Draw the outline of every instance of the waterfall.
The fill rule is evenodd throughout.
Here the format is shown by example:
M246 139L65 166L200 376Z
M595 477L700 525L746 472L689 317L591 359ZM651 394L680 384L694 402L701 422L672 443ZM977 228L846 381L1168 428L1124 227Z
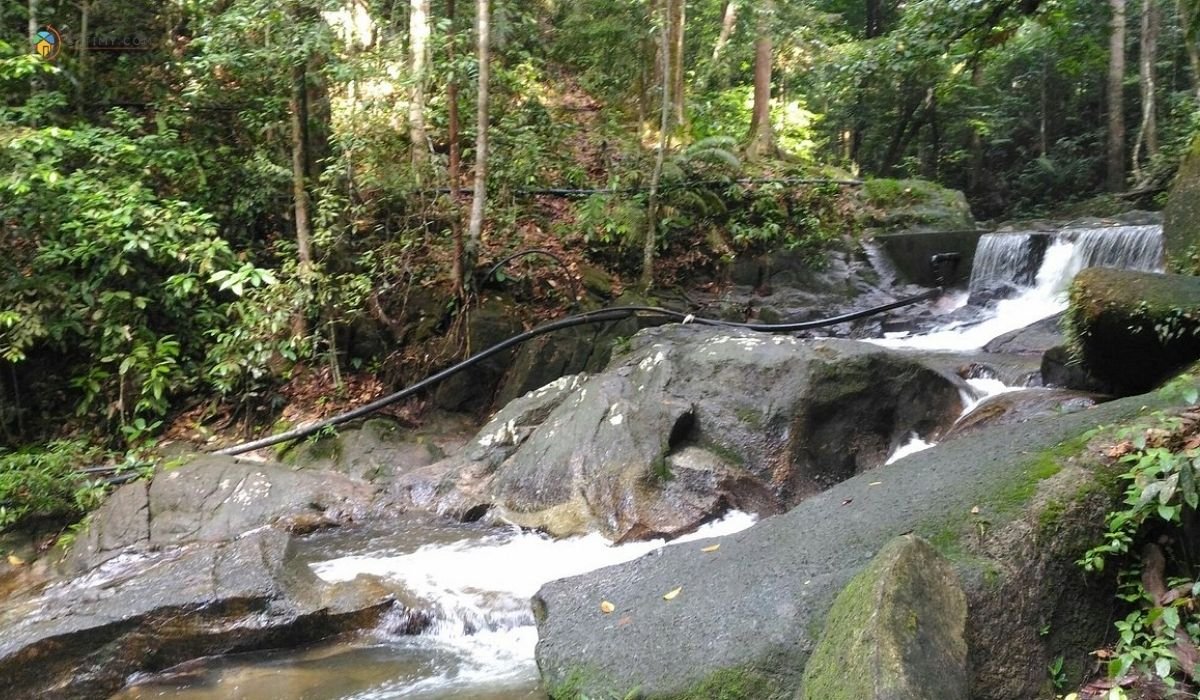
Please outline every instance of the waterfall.
M1027 286L1033 283L1048 244L1048 234L1031 232L986 234L981 237L975 255L968 289L973 293L1001 283Z
M980 239L970 280L971 293L1002 284L1008 284L1020 287L1047 286L1056 292L1066 288L1075 274L1086 267L1108 267L1146 271L1162 270L1164 252L1161 225L1139 225L1064 230L1054 234L1030 232L986 234ZM1065 243L1070 245L1071 253L1066 265L1059 269L1053 279L1044 279L1051 263L1047 258L1047 250Z
M965 351L980 348L996 337L1064 311L1067 305L1066 292L1076 273L1087 267L1100 266L1149 271L1162 270L1164 253L1161 225L1146 225L1066 230L1053 234L1026 233L985 235L981 240L971 278L972 291L1003 283L1020 287L1016 297L1001 300L987 310L987 316L974 324L959 321L923 335L874 339L869 342L891 347ZM1022 251L1036 261L1035 274L1029 279L1019 258ZM1040 236L1045 243L1035 242Z

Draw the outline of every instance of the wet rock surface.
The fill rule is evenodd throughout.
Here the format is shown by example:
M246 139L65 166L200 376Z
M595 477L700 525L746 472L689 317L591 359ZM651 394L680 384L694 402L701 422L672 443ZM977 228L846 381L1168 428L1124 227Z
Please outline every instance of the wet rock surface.
M329 587L291 557L288 534L267 528L227 542L194 544L151 555L127 555L112 559L77 580L51 584L40 592L6 600L0 608L0 624L6 631L0 642L0 693L3 697L106 698L123 685L127 676L135 672L160 670L182 661L203 656L301 644L344 631L369 626L394 605L391 598L370 587L358 587L355 582Z
M958 420L945 437L946 440L969 434L986 427L1021 424L1035 417L1061 415L1087 409L1109 398L1098 394L1051 388L1036 388L1004 393L986 398Z
M1065 341L1061 326L1063 314L1057 314L1023 328L999 336L984 346L984 351L990 353L1003 353L1021 355L1040 355L1053 347L1060 345Z
M1078 437L1093 426L1129 419L1162 400L1148 395L1116 401L1073 414L1032 419L1023 425L1021 445L1014 445L1009 427L994 428L920 452L879 470L851 478L746 531L721 538L718 552L702 552L708 540L673 546L635 561L545 585L534 601L539 628L538 663L549 690L581 695L621 694L634 688L651 697L715 697L733 687L754 688L753 698L794 697L835 597L891 538L910 531L928 538L953 564L969 601L967 636L972 672L970 696L984 700L1039 696L1045 681L1045 665L1059 653L1076 665L1103 639L1112 602L1112 581L1081 581L1075 560L1103 529L1103 514L1117 495L1095 487L1098 470L1080 442ZM601 600L611 601L617 609L606 617L598 608ZM682 590L669 601L663 595L678 587ZM1051 635L1039 634L1051 620Z
M857 473L876 467L912 432L938 436L961 412L960 381L897 353L853 341L814 340L676 325L639 332L626 355L615 358L601 375L567 377L507 405L459 455L397 482L394 493L410 504L473 517L492 507L496 517L563 536L597 529L619 540L679 535L733 507L760 513L776 512Z
M88 526L79 536L65 557L65 569L77 573L86 571L132 548L144 551L197 542L225 542L262 526L274 526L285 531L302 532L350 522L368 513L375 492L368 484L339 474L288 469L284 465L256 462L229 457L207 455L197 457L179 468L160 472L153 480L135 482L118 488L91 518Z

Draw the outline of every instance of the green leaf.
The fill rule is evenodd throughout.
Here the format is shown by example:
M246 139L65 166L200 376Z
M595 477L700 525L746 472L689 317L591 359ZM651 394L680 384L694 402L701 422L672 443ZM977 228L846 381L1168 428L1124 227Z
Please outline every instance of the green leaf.
M1173 630L1178 627L1180 620L1178 610L1174 607L1163 608L1162 617L1163 621L1167 628Z
M1167 658L1159 657L1155 663L1155 670L1157 675L1162 678L1168 678L1171 671L1171 666L1170 662Z

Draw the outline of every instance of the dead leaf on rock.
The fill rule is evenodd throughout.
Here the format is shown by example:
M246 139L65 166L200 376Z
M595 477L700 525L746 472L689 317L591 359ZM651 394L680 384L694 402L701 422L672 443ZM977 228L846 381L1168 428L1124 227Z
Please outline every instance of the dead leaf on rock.
M882 484L882 482L880 481L874 481L876 482L871 482L867 485L872 486L877 486Z
M1131 441L1123 441L1109 448L1106 453L1109 458L1120 458L1132 451L1133 445Z
M680 593L683 587L678 587L662 595L663 599L669 601L675 599Z
M977 515L981 512L979 506L974 506L970 511L972 515Z
M615 611L615 605L607 600L605 600L600 603L600 608L601 612L605 614L609 614Z
M11 554L7 556L8 563L12 566L20 566L26 563L22 558Z
M849 498L844 500L841 503L842 506L848 505L848 504L852 503L853 499Z
M720 548L720 544L714 544L709 546L701 548L701 552L708 553L716 552Z

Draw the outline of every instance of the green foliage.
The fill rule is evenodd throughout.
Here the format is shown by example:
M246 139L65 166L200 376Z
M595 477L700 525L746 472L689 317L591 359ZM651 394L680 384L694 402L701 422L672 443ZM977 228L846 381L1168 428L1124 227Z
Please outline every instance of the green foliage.
M59 440L40 448L11 451L0 449L0 531L31 518L58 519L67 520L76 518L99 504L105 491L103 482L81 476L76 470L98 456L97 451L83 442Z
M1200 450L1179 434L1185 426L1181 418L1158 411L1150 415L1146 421L1117 431L1119 462L1127 468L1118 478L1126 487L1121 505L1106 516L1107 531L1101 543L1087 551L1078 563L1087 571L1101 571L1110 560L1126 561L1134 545L1149 538L1150 533L1175 531L1193 520L1200 505L1200 487L1197 483L1197 473L1200 468ZM1200 593L1200 583L1186 553L1182 553L1186 575L1165 582L1169 589L1176 592L1167 602L1161 602L1145 591L1139 565L1128 565L1119 572L1120 586L1119 597L1134 608L1114 625L1118 633L1116 654L1108 663L1109 677L1118 678L1132 671L1156 675L1171 688L1185 675L1174 652L1177 638L1184 632L1192 639L1200 638L1200 616L1192 602ZM1200 395L1195 380L1185 375L1160 390L1164 396L1194 403Z

